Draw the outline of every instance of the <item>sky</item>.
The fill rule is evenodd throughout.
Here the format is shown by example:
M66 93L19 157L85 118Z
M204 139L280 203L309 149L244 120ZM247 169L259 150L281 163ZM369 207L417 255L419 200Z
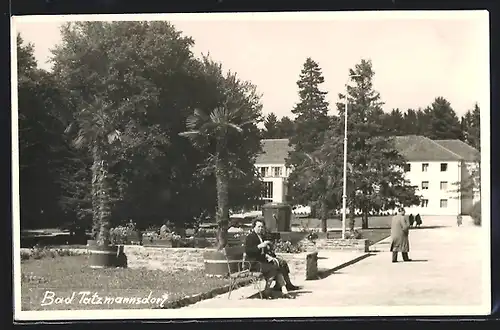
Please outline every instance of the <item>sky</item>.
M274 112L278 117L287 116L293 118L291 110L299 100L297 82L302 67L307 57L311 57L321 68L326 82L319 87L328 93L327 98L333 110L339 94L344 91L348 76L348 70L363 59L372 59L374 73L373 88L380 93L386 113L396 107L402 110L423 108L431 104L436 97L441 96L446 98L460 117L477 102L484 107L489 105L489 25L487 12L460 12L448 13L405 12L260 14L174 14L155 16L115 16L113 20L162 19L170 21L176 28L195 40L193 51L196 56L209 52L213 59L221 62L224 68L238 73L241 79L248 80L255 84L262 95L263 114ZM22 35L23 39L34 44L36 58L40 67L49 69L50 49L60 42L59 26L66 20L91 20L110 19L110 15L73 16L28 16L14 18L13 28Z

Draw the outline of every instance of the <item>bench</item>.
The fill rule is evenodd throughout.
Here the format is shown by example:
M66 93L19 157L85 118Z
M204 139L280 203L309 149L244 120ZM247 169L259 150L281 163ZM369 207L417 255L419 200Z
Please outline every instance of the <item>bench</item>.
M244 246L225 247L223 251L227 262L228 270L228 277L230 281L228 299L230 298L233 289L235 289L240 279L249 279L250 282L259 293L261 299L263 298L261 285L261 281L265 279L261 271L263 265L259 262L251 262L246 260L246 255ZM266 283L264 290L268 288L272 281L270 278ZM257 265L257 269L252 269L252 263L254 266ZM235 266L236 259L238 261Z

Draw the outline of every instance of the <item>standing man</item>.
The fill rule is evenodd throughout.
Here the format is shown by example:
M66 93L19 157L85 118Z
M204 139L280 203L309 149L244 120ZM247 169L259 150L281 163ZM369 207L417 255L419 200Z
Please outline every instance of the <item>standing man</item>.
M391 229L391 237L392 241L390 250L392 253L392 261L393 263L397 262L398 252L401 252L404 261L411 261L408 256L409 248L409 221L405 216L405 212L404 208L400 207L397 215L393 216L392 220Z

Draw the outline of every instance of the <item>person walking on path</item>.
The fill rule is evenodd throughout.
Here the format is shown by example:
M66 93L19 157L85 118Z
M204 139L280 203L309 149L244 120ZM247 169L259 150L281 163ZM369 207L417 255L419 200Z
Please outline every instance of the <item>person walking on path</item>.
M391 231L391 238L392 240L390 250L392 253L392 261L393 263L397 262L398 253L401 252L404 261L411 261L408 256L409 248L409 222L405 215L405 211L402 207L398 209L398 214L392 218Z
M457 225L459 228L462 224L462 216L459 214L457 217Z

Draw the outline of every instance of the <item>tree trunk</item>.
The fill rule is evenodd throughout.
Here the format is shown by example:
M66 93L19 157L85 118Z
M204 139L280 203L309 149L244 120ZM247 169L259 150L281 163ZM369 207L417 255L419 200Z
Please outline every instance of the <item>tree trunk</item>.
M354 203L352 203L349 207L349 225L350 231L354 231L355 223L355 210Z
M93 154L93 163L92 170L93 174L92 185L93 194L92 199L92 204L94 209L93 220L93 229L98 229L97 240L97 245L102 246L109 245L110 241L110 234L111 204L110 196L109 171L107 162L103 158L101 153L98 147L94 147Z
M217 203L217 208L216 219L218 226L218 230L217 237L219 250L223 249L227 244L227 235L229 220L229 178L227 170L227 165L222 155L223 151L223 145L219 142L217 146L218 148L215 173L216 175Z
M96 162L93 163L92 170L91 196L92 224L92 239L97 241L98 237L100 224L99 226L98 215L99 204L98 197L99 191L100 189L99 184L97 181L97 176L98 167Z
M362 229L368 229L368 211L365 209L363 209L362 216Z
M327 226L328 212L328 208L326 202L322 201L324 202L321 202L321 216L322 232L326 233L327 231Z

